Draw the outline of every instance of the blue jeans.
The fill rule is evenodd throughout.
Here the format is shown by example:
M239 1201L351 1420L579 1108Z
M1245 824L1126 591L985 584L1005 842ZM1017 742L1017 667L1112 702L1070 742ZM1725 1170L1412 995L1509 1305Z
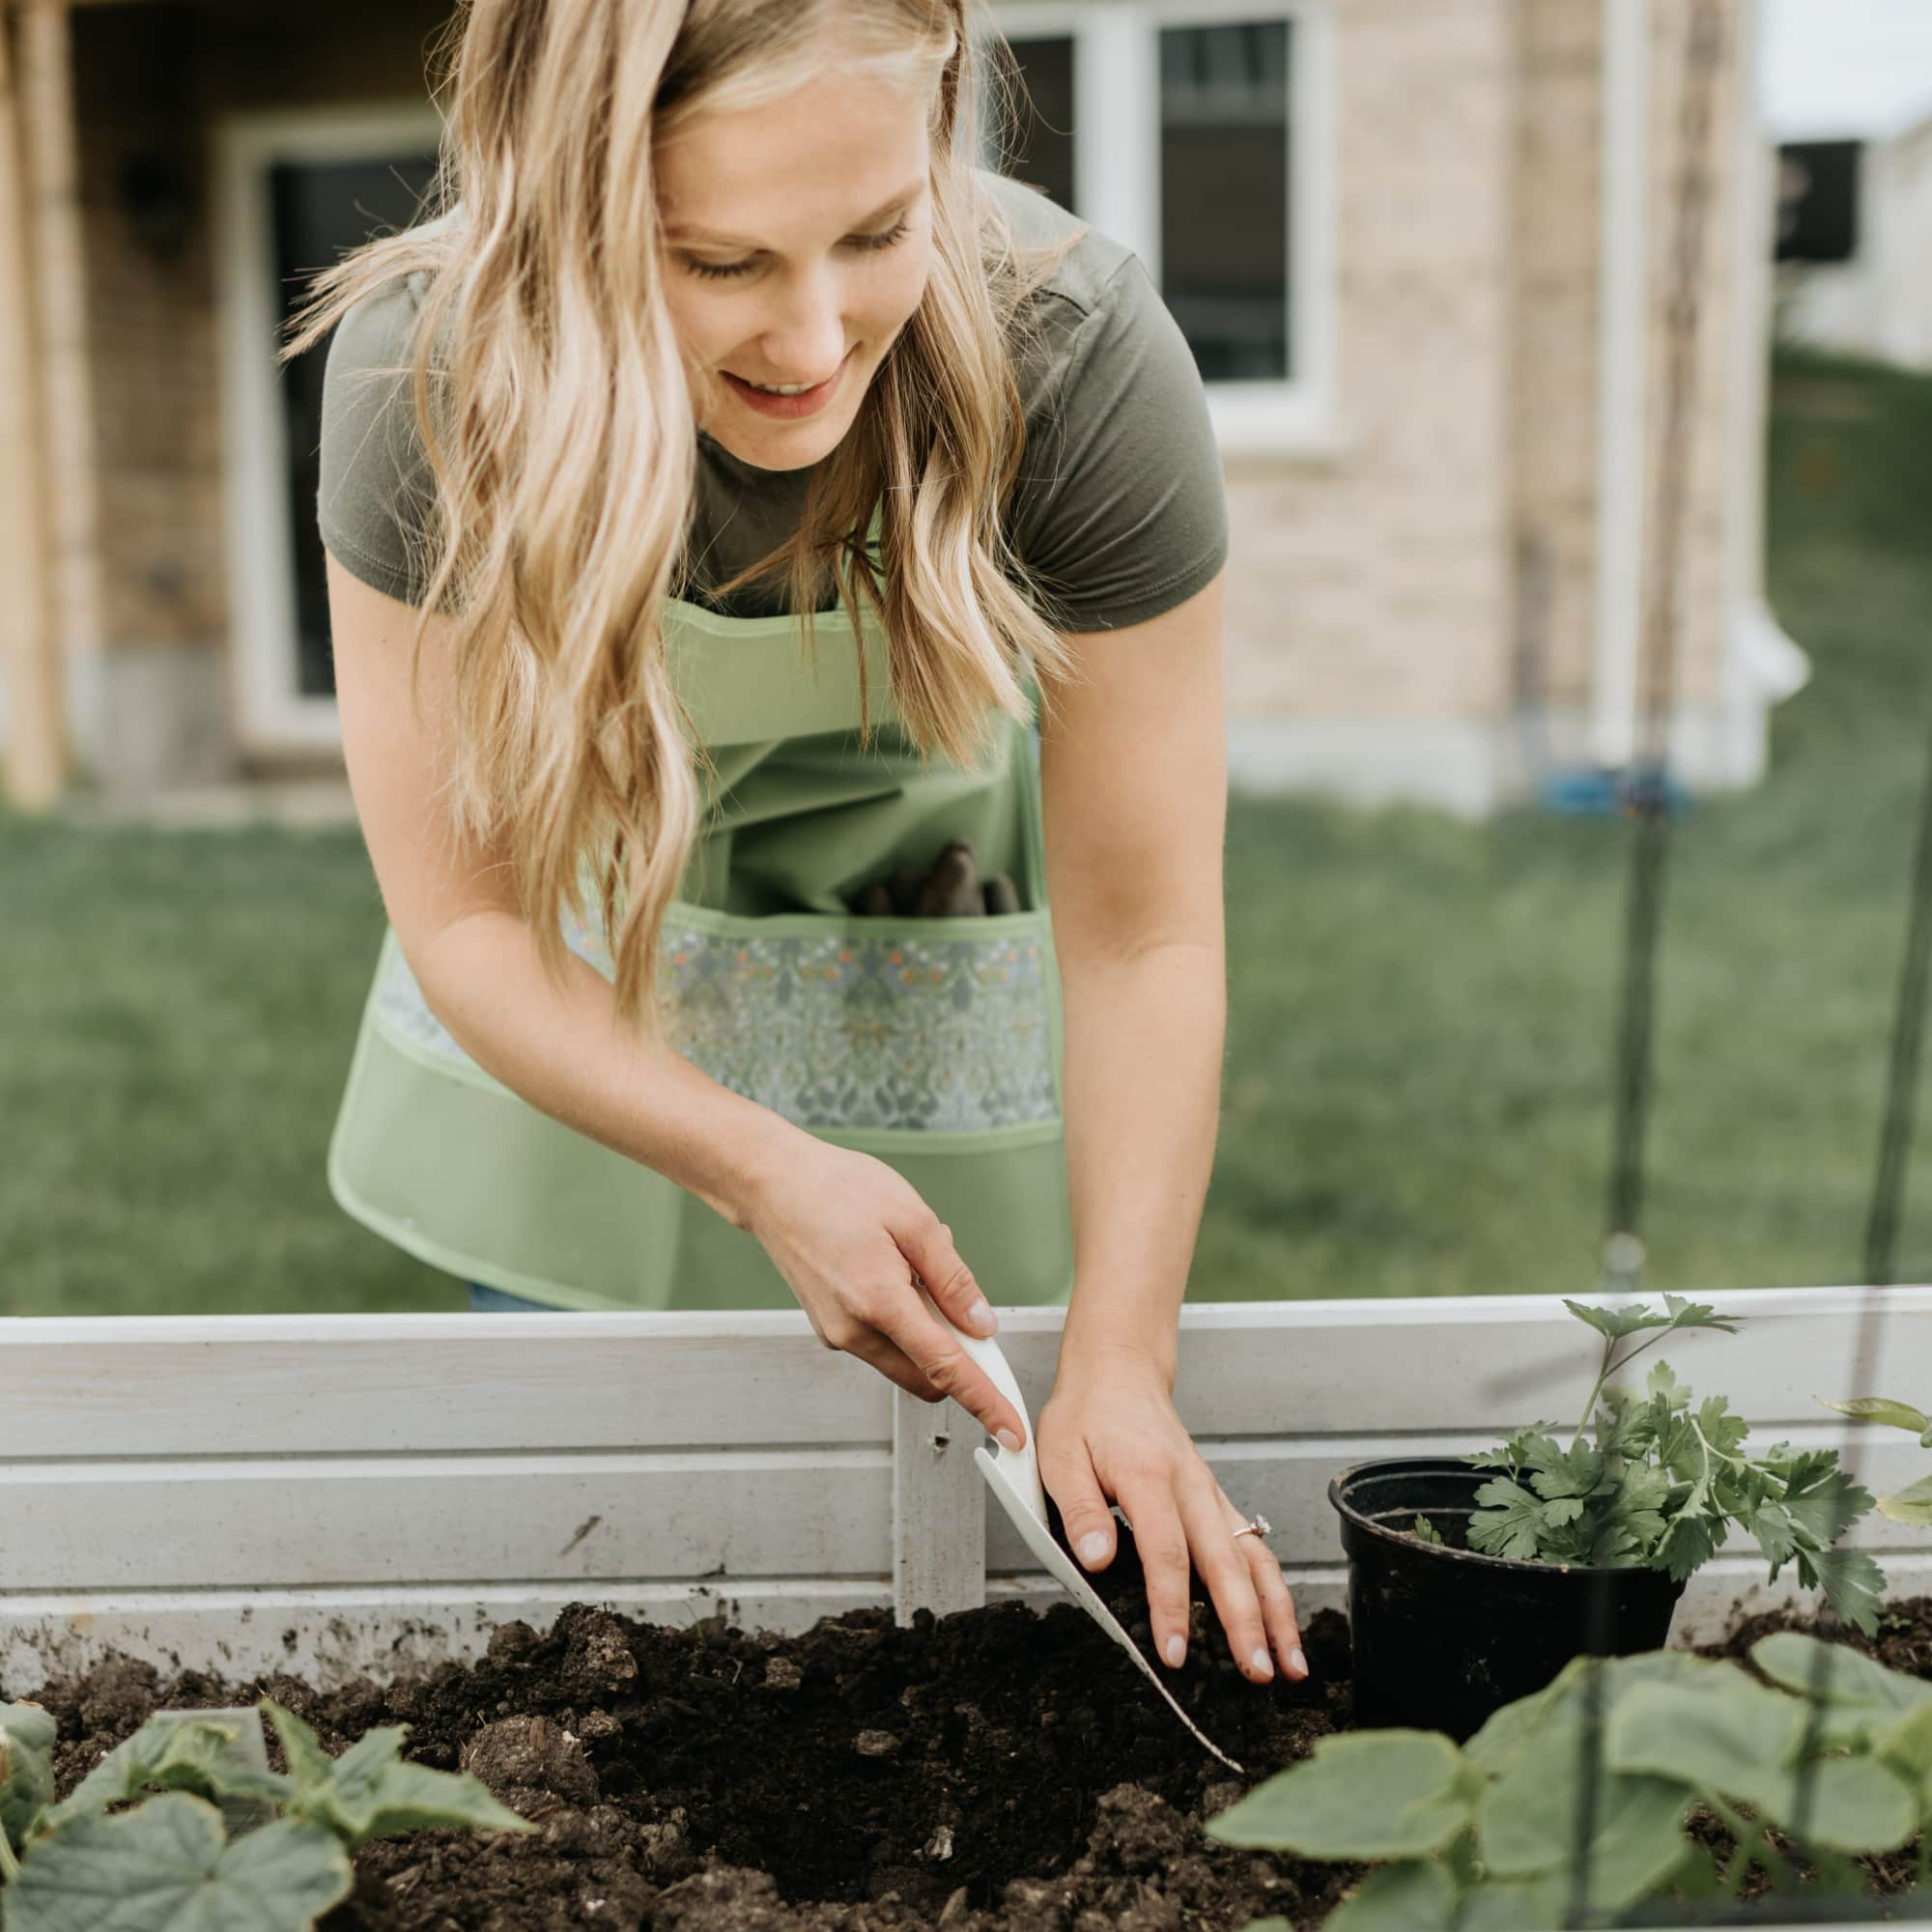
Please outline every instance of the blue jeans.
M468 1288L471 1312L554 1312L542 1303L475 1283L469 1283Z

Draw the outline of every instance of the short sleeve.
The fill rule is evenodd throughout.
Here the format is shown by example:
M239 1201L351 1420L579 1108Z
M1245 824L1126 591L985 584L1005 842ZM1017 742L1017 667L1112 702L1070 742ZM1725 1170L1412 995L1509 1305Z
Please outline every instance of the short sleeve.
M434 478L416 428L408 362L417 318L417 299L408 282L400 280L364 297L344 315L329 339L323 388L317 521L324 545L347 569L386 595L420 604L428 584L423 566L436 500Z
M1028 448L1009 509L1008 539L1045 595L1044 612L1057 628L1074 633L1120 628L1149 620L1182 603L1211 582L1227 561L1229 533L1224 476L1202 381L1187 343L1137 256L1123 256L1085 308L1048 293L1042 299L1042 332L1021 384L1028 416Z

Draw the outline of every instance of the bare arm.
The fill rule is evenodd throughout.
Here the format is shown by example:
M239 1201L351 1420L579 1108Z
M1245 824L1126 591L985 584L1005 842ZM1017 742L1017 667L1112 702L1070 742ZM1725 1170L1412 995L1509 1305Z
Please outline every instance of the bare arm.
M502 855L463 844L438 796L450 753L444 733L455 634L448 618L433 618L425 639L418 705L412 702L410 661L415 611L360 582L331 555L327 570L346 762L358 814L391 925L431 1009L471 1059L535 1108L682 1186L762 1242L826 1346L855 1353L900 1385L930 1400L950 1394L992 1431L1020 1439L1019 1416L922 1304L911 1283L915 1269L954 1322L985 1334L996 1324L945 1231L907 1182L882 1162L826 1144L714 1080L682 1056L619 1021L611 983L574 954L561 986L546 972L503 873Z
M1130 1520L1145 1572L1155 1645L1171 1665L1184 1660L1190 1563L1208 1586L1232 1653L1253 1682L1272 1676L1269 1648L1292 1678L1308 1674L1291 1597L1274 1557L1258 1536L1232 1538L1243 1519L1219 1487L1172 1406L1178 1324L1216 1142L1226 1009L1222 871L1226 789L1220 577L1185 603L1153 620L1114 632L1067 639L1077 674L1057 690L1042 736L1042 784L1053 924L1065 999L1065 1106L1076 1273L1054 1394L1037 1422L1042 1470L1081 1560L1099 1568L1113 1557L1112 1497Z
M1222 681L1221 579L1183 605L1144 625L1070 640L1080 677L1057 693L1042 742L1042 782L1055 942L1066 999L1065 1095L1077 1276L1063 1350L1076 1355L1126 1350L1154 1362L1172 1385L1176 1328L1214 1151L1226 1021L1222 872L1226 787Z
M447 715L449 626L435 619L425 643L418 720L412 708L409 665L414 611L356 580L331 556L327 566L345 753L355 801L391 925L433 1011L476 1063L542 1112L669 1178L742 1228L754 1179L800 1133L768 1110L723 1088L679 1057L618 1024L610 984L591 966L573 955L561 989L544 971L495 853L462 845L436 796L448 753L435 723Z

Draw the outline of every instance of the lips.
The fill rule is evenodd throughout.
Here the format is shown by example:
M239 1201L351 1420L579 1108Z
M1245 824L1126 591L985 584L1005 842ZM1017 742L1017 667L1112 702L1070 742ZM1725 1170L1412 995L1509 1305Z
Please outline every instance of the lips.
M850 351L834 374L807 389L790 395L773 393L727 370L720 372L724 384L731 394L761 415L781 420L798 420L814 414L824 408L838 388L855 351Z

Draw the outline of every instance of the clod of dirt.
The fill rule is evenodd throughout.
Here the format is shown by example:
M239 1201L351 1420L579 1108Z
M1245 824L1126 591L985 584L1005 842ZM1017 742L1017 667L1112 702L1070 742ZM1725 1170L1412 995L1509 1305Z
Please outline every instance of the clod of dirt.
M897 1753L901 1741L889 1731L869 1729L860 1732L854 1741L855 1747L861 1755L875 1758L887 1757Z
M526 1622L515 1620L495 1628L488 1641L487 1653L491 1661L500 1664L513 1662L527 1656L537 1645L539 1639L536 1632Z
M78 1705L79 1725L90 1732L117 1729L131 1717L136 1727L152 1715L157 1704L158 1672L151 1662L123 1656L103 1662L93 1675L88 1693Z
M597 1774L587 1761L581 1740L543 1716L508 1718L486 1725L459 1751L458 1769L473 1773L500 1801L533 1819L546 1807L554 1809L558 1798L580 1805L592 1804L600 1794Z
M775 1656L767 1660L762 1682L765 1688L781 1690L795 1690L803 1684L804 1673L797 1663L786 1658Z
M639 1675L638 1660L631 1650L623 1623L611 1613L574 1605L559 1617L559 1629L568 1620L572 1625L564 1668L565 1681L588 1701L631 1685Z
M1181 1854L1191 1835L1190 1825L1162 1799L1134 1784L1122 1784L1099 1795L1097 1818L1088 1843L1092 1869L1135 1875L1158 1872Z

